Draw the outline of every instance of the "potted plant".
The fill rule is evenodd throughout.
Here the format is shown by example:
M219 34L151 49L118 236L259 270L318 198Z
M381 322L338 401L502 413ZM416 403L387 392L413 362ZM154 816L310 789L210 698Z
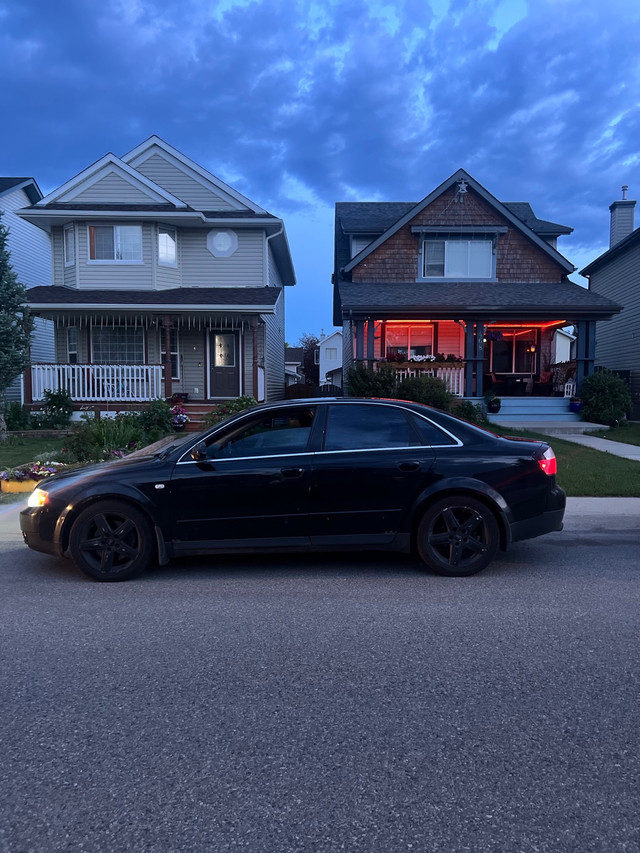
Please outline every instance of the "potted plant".
M486 409L488 413L495 414L499 412L501 408L501 399L492 392L488 392L485 396L485 403Z
M569 408L570 412L576 413L580 413L583 408L583 402L579 397L571 396L569 404Z
M173 406L171 410L171 421L174 430L179 431L183 429L190 419L182 406L178 404Z

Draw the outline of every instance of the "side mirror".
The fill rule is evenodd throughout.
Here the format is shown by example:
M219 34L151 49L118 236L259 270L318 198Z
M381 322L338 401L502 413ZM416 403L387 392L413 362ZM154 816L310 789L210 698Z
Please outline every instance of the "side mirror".
M191 450L190 455L193 461L199 462L207 460L207 446L205 442L200 442Z

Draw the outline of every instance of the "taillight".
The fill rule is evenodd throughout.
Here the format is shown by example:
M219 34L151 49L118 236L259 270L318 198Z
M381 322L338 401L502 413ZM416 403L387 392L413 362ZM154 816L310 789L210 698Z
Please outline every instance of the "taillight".
M540 467L547 475L553 475L557 474L557 460L554 451L550 448L548 448L542 457L537 460Z

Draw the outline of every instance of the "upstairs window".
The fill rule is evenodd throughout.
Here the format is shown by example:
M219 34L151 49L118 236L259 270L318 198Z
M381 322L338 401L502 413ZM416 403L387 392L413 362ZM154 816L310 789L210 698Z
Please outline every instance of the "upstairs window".
M493 257L491 240L423 240L422 278L486 279L493 277Z
M75 237L73 224L64 228L64 262L65 266L71 266L75 264Z
M100 225L98 226L89 226L89 260L99 262L142 263L142 229L140 225Z
M158 233L158 263L163 266L176 266L177 262L177 238L175 229L161 226Z

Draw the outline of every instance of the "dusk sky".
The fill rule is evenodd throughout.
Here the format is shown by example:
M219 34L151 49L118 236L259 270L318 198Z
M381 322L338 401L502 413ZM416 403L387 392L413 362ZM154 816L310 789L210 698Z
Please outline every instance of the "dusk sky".
M336 201L419 201L460 167L465 169L500 201L529 201L538 217L574 227L573 235L560 239L558 249L579 269L608 247L609 204L621 196L620 185L629 184L629 198L640 198L640 2L633 0L402 0L389 2L335 0L0 0L0 175L35 177L45 195L109 151L120 156L154 133L285 221L299 284L287 291L286 340L293 345L304 332L332 331L333 206Z

